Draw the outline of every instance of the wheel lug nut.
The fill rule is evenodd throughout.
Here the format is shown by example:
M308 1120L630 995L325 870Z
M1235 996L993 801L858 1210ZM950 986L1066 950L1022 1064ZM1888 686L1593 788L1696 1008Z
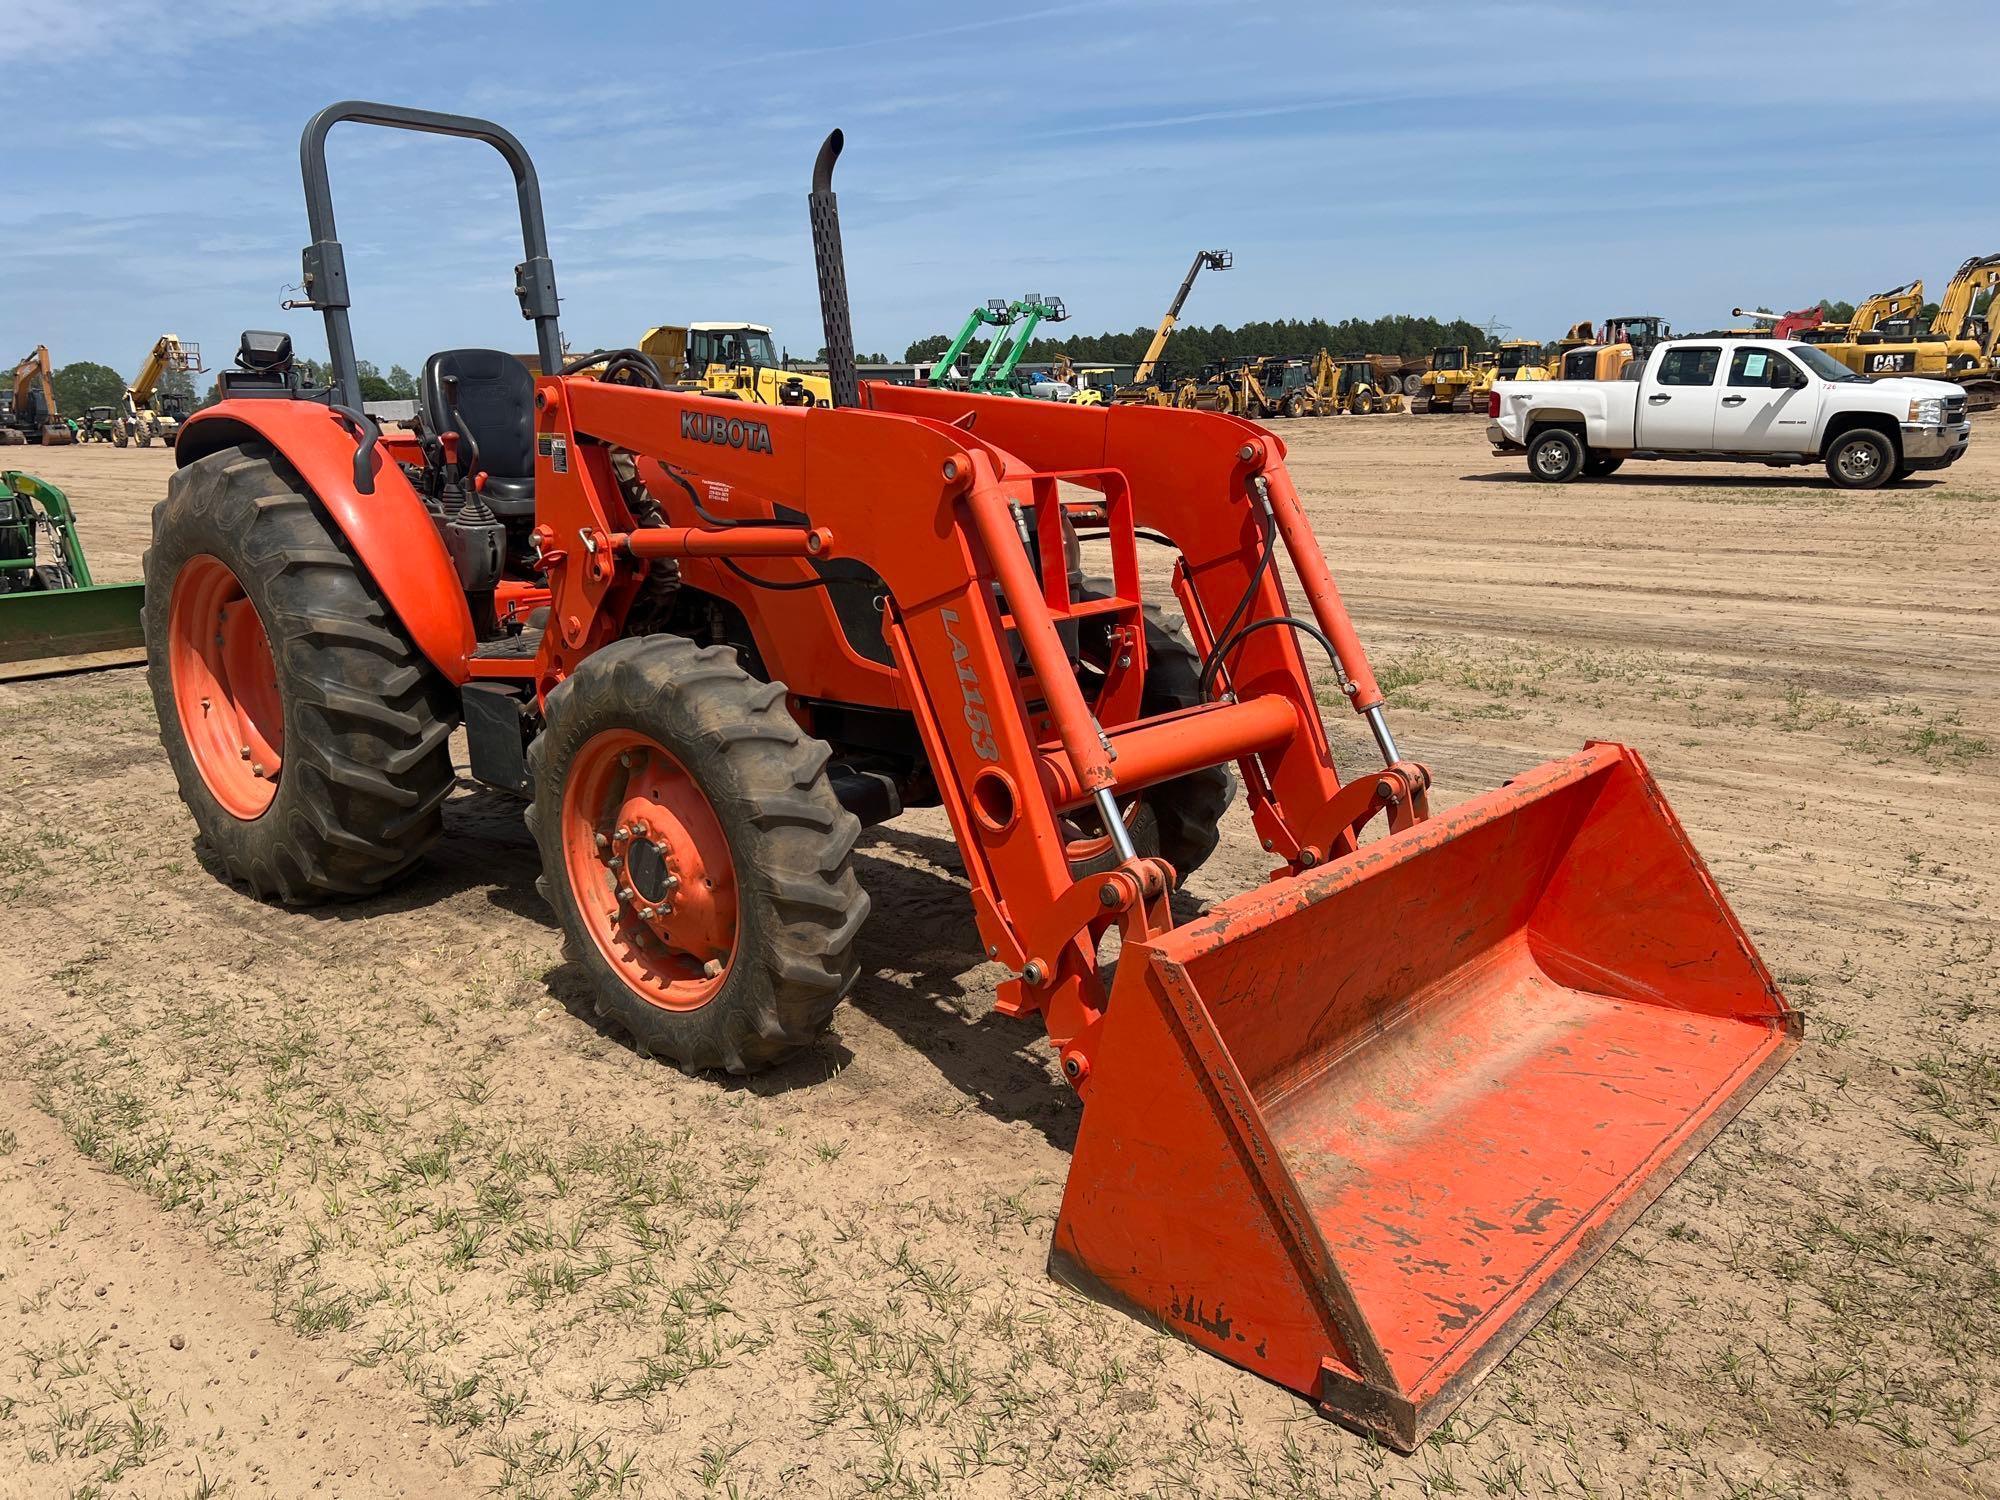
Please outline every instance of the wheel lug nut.
M641 919L649 922L655 919L657 912L655 908L651 907L643 907L638 910L638 915Z
M602 850L608 847L609 841L607 837L600 832L594 836L595 847Z
M622 903L631 903L635 898L635 892L630 888L622 888L617 892L618 900Z
M621 824L616 830L615 837L621 841L628 840L631 835L631 831L629 827Z

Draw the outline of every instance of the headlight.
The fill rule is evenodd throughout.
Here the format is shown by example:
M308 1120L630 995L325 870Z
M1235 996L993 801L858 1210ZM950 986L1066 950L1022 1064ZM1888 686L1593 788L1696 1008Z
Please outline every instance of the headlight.
M1917 425L1936 426L1944 424L1944 399L1937 397L1912 399L1909 408L1909 420Z

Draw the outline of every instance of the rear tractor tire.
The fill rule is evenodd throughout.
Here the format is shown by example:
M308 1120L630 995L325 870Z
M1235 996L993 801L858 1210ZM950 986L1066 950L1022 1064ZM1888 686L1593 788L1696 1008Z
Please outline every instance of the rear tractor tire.
M816 1039L858 974L854 943L870 906L849 865L861 824L840 806L825 776L829 747L805 734L787 712L784 686L751 678L729 650L658 634L622 640L598 651L546 698L546 726L529 751L534 800L527 817L544 865L538 887L561 921L570 955L587 974L597 1013L626 1029L638 1049L692 1070L757 1071Z
M153 517L153 541L144 559L148 676L165 749L199 833L226 873L262 897L294 904L372 894L408 870L442 833L441 808L454 783L447 742L455 724L455 694L416 651L291 467L267 445L253 443L220 451L177 471Z
M1548 483L1565 483L1574 480L1584 470L1586 455L1584 443L1574 431L1559 427L1547 427L1530 439L1527 450L1529 473L1537 480Z

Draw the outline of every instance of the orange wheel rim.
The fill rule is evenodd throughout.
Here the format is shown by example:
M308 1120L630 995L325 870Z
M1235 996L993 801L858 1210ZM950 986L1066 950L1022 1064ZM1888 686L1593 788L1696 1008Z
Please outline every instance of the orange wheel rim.
M275 664L264 625L231 568L210 554L191 558L176 575L170 596L167 646L169 674L181 729L205 786L218 804L237 819L254 820L272 804L281 774L284 728Z
M706 1005L724 985L734 960L738 928L738 902L732 857L715 811L680 761L650 738L635 731L609 729L587 740L573 758L561 812L563 854L571 893L583 925L601 955L637 995L668 1011L692 1011Z

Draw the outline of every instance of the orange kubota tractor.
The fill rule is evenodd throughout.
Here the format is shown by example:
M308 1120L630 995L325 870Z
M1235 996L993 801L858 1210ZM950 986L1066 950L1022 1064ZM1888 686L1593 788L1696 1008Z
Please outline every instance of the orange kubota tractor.
M1243 419L1147 406L1076 406L856 381L828 137L809 194L834 404L744 409L673 389L633 350L564 362L536 175L519 141L491 122L351 102L324 109L306 128L306 297L326 320L332 390L301 389L281 336L249 335L221 400L187 422L145 567L151 686L179 788L224 869L262 895L298 902L378 891L439 838L454 725L466 726L472 776L527 796L548 898L606 1013L648 1050L695 1069L753 1070L815 1039L855 976L868 899L849 864L861 827L916 804L943 804L960 843L982 948L1009 968L998 1010L1044 1023L1083 1114L1050 1259L1055 1276L1319 1402L1330 1415L1406 1449L1442 1418L1764 1081L1794 1046L1796 1022L1635 751L1601 742L1434 813L1429 770L1406 756L1272 434ZM526 247L515 286L547 376L493 350L444 350L426 363L418 430L385 435L361 412L346 270L325 169L325 136L343 121L472 138L496 148L514 172ZM1273 874L1183 922L1168 895L1214 849L1235 766ZM1325 654L1381 765L1337 772L1307 659ZM1138 543L1168 545L1185 631L1142 593ZM1076 561L1085 540L1109 551L1110 578L1085 580ZM1122 936L1114 980L1099 955L1111 928Z

